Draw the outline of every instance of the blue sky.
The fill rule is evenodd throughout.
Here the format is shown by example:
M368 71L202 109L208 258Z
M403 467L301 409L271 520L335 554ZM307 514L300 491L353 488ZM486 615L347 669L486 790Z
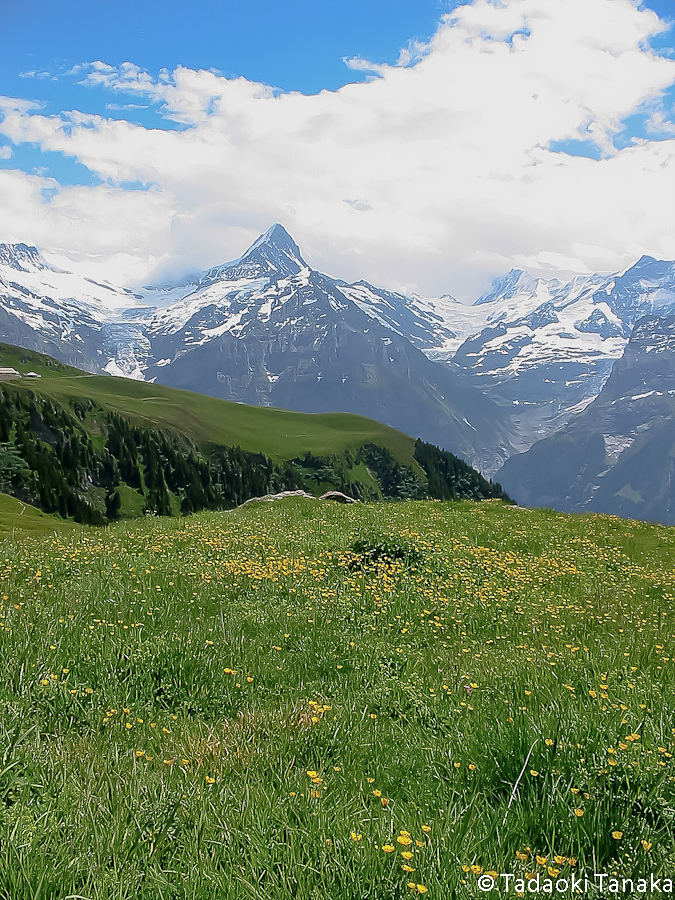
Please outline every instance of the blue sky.
M194 0L188 5L182 0L164 0L160 2L117 0L113 3L97 3L90 0L3 0L3 52L0 64L3 91L27 95L18 77L21 72L35 69L56 72L82 62L98 59L116 65L129 60L151 71L183 65L192 68L214 68L228 76L240 75L285 89L312 93L324 88L335 89L358 76L346 70L341 58L360 55L377 62L394 62L409 39L428 39L434 32L440 15L451 7L445 0L250 0Z
M550 119L529 137L516 140L520 156L546 151L552 186L569 158L582 160L571 179L586 179L585 160L599 164L640 142L649 145L654 159L673 141L675 82L657 71L653 53L675 60L675 29L652 34L640 53L631 44L631 28L643 26L630 14L631 0L548 0L465 1L467 16L458 22L455 37L463 29L464 43L452 49L452 30L440 19L461 4L451 0L195 0L89 2L82 0L3 0L1 15L0 95L35 104L0 123L0 172L17 176L4 187L13 203L23 191L38 205L13 234L44 242L43 212L54 218L54 235L63 235L63 216L79 216L84 196L64 189L87 188L92 205L115 197L123 211L142 208L128 194L147 193L145 217L155 237L129 238L129 245L144 244L134 265L125 263L130 247L112 253L113 236L101 237L101 246L83 249L77 228L71 220L73 247L62 237L46 240L53 251L81 261L115 257L120 276L151 269L167 256L182 260L177 268L214 262L278 217L302 236L314 234L323 214L341 222L315 241L316 256L337 268L338 258L354 248L341 203L357 213L358 227L369 218L384 248L391 239L387 223L395 214L370 158L376 145L396 137L376 133L374 120L399 119L409 141L423 134L425 142L409 159L424 158L424 169L437 171L447 157L448 205L465 198L456 184L457 167L465 163L462 135L449 123L478 112L464 110L458 93L452 113L442 96L445 73L455 72L449 89L466 78L482 111L490 105L490 92L475 80L495 76L483 53L503 22L524 9L536 25L541 10L559 9L562 35L568 26L563 5L579 7L579 34L561 38L560 49L570 54L570 97L577 106L577 119L557 129L554 110L566 117L563 94L550 97ZM297 91L309 97L325 90L360 107L367 95L369 143L361 148L322 214L301 196L301 183L262 203L259 192L246 198L224 185L225 174L205 162L204 178L220 184L216 205L190 175L184 182L157 162L154 131L186 133L183 149L196 134L211 135L225 102L217 84L230 85L228 105L240 108L250 136L262 128L256 97L234 96L233 80L241 77L251 84L271 85L281 93ZM615 235L612 241L589 232L574 246L551 235L538 249L530 236L520 248L504 233L492 248L495 210L484 210L485 224L470 224L475 246L472 283L515 261L540 260L542 267L581 268L628 256L640 247L665 252L636 233L635 240ZM285 152L298 157L323 145L324 180L331 177L338 132L351 130L332 100L287 105L299 122ZM431 256L446 253L463 224L428 199L407 203L404 193L414 196L416 184L409 184L395 201L400 214L396 231L413 227L411 246L431 247ZM526 75L504 57L505 74L513 67L514 85L527 91L526 79L536 87L568 76L546 70L544 54L535 55L527 25L500 39L512 50L532 55ZM604 89L583 98L584 86L573 84L576 51L583 55L588 36L599 42L586 78L600 82L617 78L617 96L609 97ZM390 284L437 290L449 275L442 268L426 285L414 280L412 261L389 278ZM622 76L631 82L631 65L645 86L631 107L618 96ZM675 18L674 0L649 0L642 5L670 24ZM147 163L135 167L116 148L145 136L139 155ZM616 54L615 45L599 46L614 28L626 70L615 74L607 56ZM221 237L201 253L203 231L189 231L189 219L201 219L209 236L217 226ZM495 145L503 139L502 107L494 100ZM415 70L428 79L418 101L411 100ZM196 113L194 92L212 91L211 105ZM527 106L513 106L514 135L527 119ZM304 145L309 121L329 123ZM285 158L274 185L293 181ZM392 270L385 253L369 277ZM464 48L482 43L481 66ZM528 231L527 200L519 214L518 228ZM200 70L211 70L219 82L189 75ZM446 125L434 134L432 106ZM175 140L165 144L165 154L182 155ZM420 99L430 118L418 128ZM274 142L268 134L255 142L255 151ZM339 89L366 81L359 95ZM495 168L506 167L508 139ZM465 138L486 145L480 129ZM362 163L371 180L353 177ZM167 235L177 245L160 252ZM105 64L105 70L86 68L96 60ZM34 180L17 187L20 173ZM133 133L113 124L125 122L136 129ZM419 196L429 191L420 175ZM135 67L131 73L119 69L127 61ZM614 22L615 8L621 7L621 23ZM513 175L501 171L499 185ZM362 226L368 239L373 228ZM534 234L542 230L532 219Z
M85 62L100 60L116 67L129 60L152 74L181 65L193 69L213 69L227 77L241 76L285 90L311 94L367 79L369 73L348 68L344 59L360 57L375 63L396 64L401 49L416 41L427 41L434 34L441 16L460 4L457 0L229 0L192 0L188 11L184 0L117 0L113 3L93 3L89 0L4 0L2 21L3 53L0 62L0 94L39 101L45 114L74 109L166 129L180 127L158 115L156 106L146 100L132 109L120 109L119 99L80 84L81 75L68 73ZM94 184L101 180L85 167L60 153L42 153L36 145L23 145L10 163L27 171L46 170L63 184ZM585 141L558 141L554 147L569 154L600 158L601 150ZM644 136L644 116L639 114L627 122L626 132L616 137L617 146L623 146L636 136ZM643 4L668 21L675 21L675 0L649 0ZM652 42L662 52L675 51L675 28ZM669 95L669 108L675 104L675 87Z
M179 127L156 114L156 108L148 102L147 109L112 109L110 104L121 105L105 91L81 87L79 74L67 74L82 63L100 60L117 67L128 60L155 75L163 68L171 70L180 65L195 69L213 69L228 77L242 76L284 90L311 94L367 79L367 74L348 68L343 59L360 56L377 63L396 63L400 50L411 41L426 40L435 32L440 16L457 4L447 0L228 0L192 0L188 9L185 0L117 0L113 3L97 3L90 0L3 0L2 22L3 52L0 58L0 94L40 101L44 112L58 114L61 110L76 109L165 129ZM11 163L0 161L0 166L19 165L26 171L47 170L63 184L95 184L101 180L82 165L60 153L42 153L38 147L26 145L16 152Z

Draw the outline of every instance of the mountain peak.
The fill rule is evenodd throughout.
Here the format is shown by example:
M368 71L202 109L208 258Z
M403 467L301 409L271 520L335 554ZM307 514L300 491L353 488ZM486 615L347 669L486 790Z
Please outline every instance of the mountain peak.
M474 302L474 306L480 305L498 300L508 300L514 297L518 293L522 291L530 293L536 291L537 279L520 269L512 269L505 275L497 278L493 280L491 289Z
M38 250L35 246L31 246L21 243L14 244L8 243L0 243L0 264L9 266L20 271L28 271L31 269L45 269L47 267L41 258Z
M209 283L220 280L229 280L237 278L247 278L266 277L273 278L294 275L307 266L301 255L299 247L281 224L275 223L252 244L241 257L209 270L202 279L201 284Z
M643 255L639 260L624 271L620 277L660 278L667 274L671 274L675 268L675 264L671 261L657 259L647 255Z

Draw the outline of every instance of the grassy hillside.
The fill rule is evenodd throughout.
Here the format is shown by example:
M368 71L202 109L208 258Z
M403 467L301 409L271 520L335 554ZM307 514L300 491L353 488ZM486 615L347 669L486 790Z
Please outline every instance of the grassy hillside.
M0 493L0 540L22 538L28 536L38 537L47 534L62 533L67 534L78 528L75 524L42 512L34 507L4 493Z
M103 409L122 415L141 427L167 429L188 435L199 445L223 444L266 455L277 461L291 459L310 450L318 456L340 453L347 449L355 449L366 443L374 443L387 448L399 462L421 471L413 459L415 439L367 418L347 413L307 414L271 408L246 406L190 392L119 378L89 375L56 362L49 357L0 343L0 366L14 366L19 372L34 371L43 376L40 380L27 379L10 383L17 389L36 392L55 401L67 404L76 400L91 400Z
M230 512L129 523L3 547L0 556L0 748L0 897L15 900L158 898L282 900L375 900L424 895L441 900L480 896L477 878L504 873L555 880L596 872L628 877L675 872L674 662L675 530L599 516L576 517L486 503L411 503L338 506L307 500L254 505Z
M341 413L313 415L229 403L197 394L127 380L77 373L40 355L6 347L1 355L24 374L29 366L44 376L0 383L0 489L47 512L93 525L147 514L172 515L236 507L252 497L288 490L306 490L317 496L328 490L339 490L358 500L422 498L428 495L440 499L509 498L457 457L366 418Z

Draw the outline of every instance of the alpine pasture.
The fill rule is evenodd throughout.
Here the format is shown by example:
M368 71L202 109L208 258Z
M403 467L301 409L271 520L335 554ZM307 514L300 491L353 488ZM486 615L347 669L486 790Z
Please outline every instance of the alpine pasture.
M288 500L178 519L148 518L100 529L76 527L0 543L0 897L9 900L164 898L280 900L482 896L477 879L487 872L554 878L584 872L672 874L675 794L673 621L675 530L602 516L579 517L513 508L498 502L416 502L337 505L308 500Z

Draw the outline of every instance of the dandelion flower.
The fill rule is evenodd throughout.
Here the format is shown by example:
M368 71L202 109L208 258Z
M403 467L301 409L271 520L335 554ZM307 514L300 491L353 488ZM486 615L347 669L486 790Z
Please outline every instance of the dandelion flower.
M575 808L574 811L575 816L579 818L583 817L584 811L580 808Z
M391 853L395 851L395 848L393 844L387 844L383 845L382 850L386 853Z
M623 836L623 832L617 830L612 832L612 837L616 840L620 840Z

